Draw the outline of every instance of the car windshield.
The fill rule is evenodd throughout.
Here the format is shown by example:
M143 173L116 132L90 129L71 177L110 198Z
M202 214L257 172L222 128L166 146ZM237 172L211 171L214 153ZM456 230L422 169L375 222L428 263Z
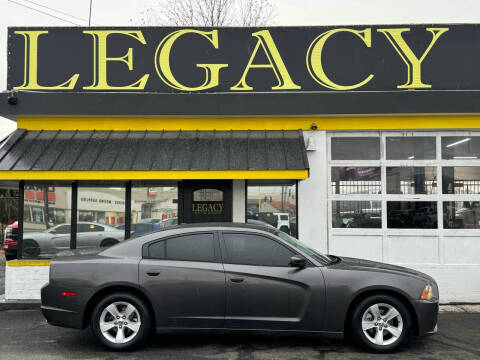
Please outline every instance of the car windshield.
M277 231L273 232L277 236L302 252L313 258L318 261L323 265L329 265L336 260L329 256L328 255L322 254L311 248L304 243L282 231Z

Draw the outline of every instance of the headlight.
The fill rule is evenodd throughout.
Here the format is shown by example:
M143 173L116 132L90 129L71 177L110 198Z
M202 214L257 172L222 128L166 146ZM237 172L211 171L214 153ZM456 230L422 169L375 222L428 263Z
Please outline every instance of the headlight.
M421 294L420 299L425 300L431 300L433 296L433 289L431 285L429 284L427 284L423 290Z

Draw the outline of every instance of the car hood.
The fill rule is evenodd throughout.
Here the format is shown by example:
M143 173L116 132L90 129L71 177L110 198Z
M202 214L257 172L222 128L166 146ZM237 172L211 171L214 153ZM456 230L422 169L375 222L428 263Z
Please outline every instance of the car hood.
M341 260L333 265L354 270L358 270L388 273L392 273L402 275L413 276L425 280L429 282L435 283L435 280L430 276L426 274L419 271L413 269L395 265L379 262L356 258L340 257L336 256Z

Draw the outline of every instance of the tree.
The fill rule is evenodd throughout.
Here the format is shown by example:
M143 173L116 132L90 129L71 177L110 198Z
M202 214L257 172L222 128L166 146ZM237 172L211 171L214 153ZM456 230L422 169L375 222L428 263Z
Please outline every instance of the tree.
M158 6L148 8L141 12L139 20L139 24L144 26L168 25L173 26L210 26L214 27L221 26L263 26L271 24L276 16L276 9L271 0L165 0L158 2Z

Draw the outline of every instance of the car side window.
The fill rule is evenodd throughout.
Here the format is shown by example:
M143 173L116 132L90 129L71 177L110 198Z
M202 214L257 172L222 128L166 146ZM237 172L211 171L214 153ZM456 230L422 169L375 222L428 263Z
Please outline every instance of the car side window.
M154 243L148 246L148 257L156 259L169 260L199 261L202 262L215 262L214 239L213 233L202 233L200 234L191 234L179 236Z
M277 242L267 237L259 235L240 233L223 233L223 237L225 246L226 254L224 261L231 264L255 265L262 266L289 266L290 258L296 254Z
M71 231L70 225L61 225L54 230L56 234L69 234Z
M104 227L98 225L94 225L92 226L94 227L90 226L90 231L95 232L102 232L104 231Z

